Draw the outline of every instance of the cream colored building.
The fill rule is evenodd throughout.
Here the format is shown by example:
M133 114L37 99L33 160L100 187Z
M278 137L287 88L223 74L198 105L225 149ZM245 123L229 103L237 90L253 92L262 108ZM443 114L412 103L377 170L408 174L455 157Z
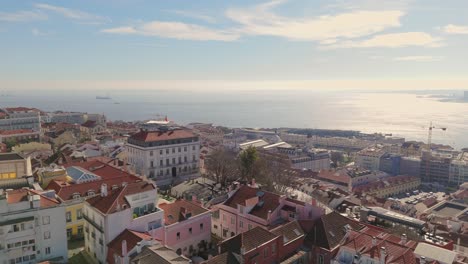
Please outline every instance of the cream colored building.
M20 178L24 176L32 176L31 161L29 157L25 158L20 155L16 153L0 153L0 180L4 180L11 179Z

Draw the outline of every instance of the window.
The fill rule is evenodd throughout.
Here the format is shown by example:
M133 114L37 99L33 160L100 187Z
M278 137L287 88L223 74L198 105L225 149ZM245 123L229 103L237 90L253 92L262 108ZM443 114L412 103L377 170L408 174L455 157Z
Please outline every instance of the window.
M166 149L166 154L169 154L169 149Z
M163 166L163 160L160 160L160 166Z
M193 157L193 161L196 161L196 158L194 154Z
M318 264L324 264L324 256L323 255L319 255L318 258Z
M174 158L172 158L172 164L176 164L176 159Z
M155 167L154 166L154 161L151 161L150 164L151 168Z
M43 216L42 219L43 225L47 225L50 224L50 217L48 216Z
M169 159L166 159L166 165L170 165Z
M243 222L241 219L239 222L239 227L242 228L243 228Z
M66 212L66 222L71 222L72 221L71 212Z
M70 239L72 235L72 230L73 229L69 228L66 230L67 238L68 239Z
M180 240L180 232L177 232L176 236L177 240Z
M231 217L231 224L235 224L235 220L234 217Z
M190 226L189 230L189 234L192 234L192 228Z
M196 146L192 146L192 150L196 150Z
M200 229L202 232L204 228L204 224L202 223L200 223Z
M187 147L185 145L184 150L185 153L187 151Z
M272 255L276 253L276 244L272 244L272 251L271 249Z
M175 153L175 148L172 148L172 153Z
M266 247L264 249L264 258L268 257L269 255L269 249L270 248Z
M184 159L184 162L187 162L187 157L185 155Z
M77 234L80 235L84 234L83 233L83 226L78 226L77 230Z
M44 239L50 239L51 236L50 231L46 231L45 233L44 231Z
M51 248L50 247L46 247L45 250L45 254L47 255L51 254Z
M181 164L182 163L182 159L179 155L178 159L178 163Z
M226 222L226 215L223 215L223 221Z
M75 193L74 195L73 193L73 199L79 199L81 197L79 193Z
M181 147L178 147L178 152L181 152Z
M160 152L160 155L163 155L163 150L161 148Z
M153 156L153 151L150 151L150 156Z

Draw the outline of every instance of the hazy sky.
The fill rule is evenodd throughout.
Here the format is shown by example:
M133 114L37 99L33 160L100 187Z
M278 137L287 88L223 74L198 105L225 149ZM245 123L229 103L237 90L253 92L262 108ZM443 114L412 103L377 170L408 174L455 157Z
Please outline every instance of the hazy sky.
M207 88L211 89L290 88L422 88L456 89L468 88L468 1L464 0L385 0L321 0L231 1L199 0L144 1L116 0L46 1L14 1L0 0L0 90L51 88L87 89L130 88Z

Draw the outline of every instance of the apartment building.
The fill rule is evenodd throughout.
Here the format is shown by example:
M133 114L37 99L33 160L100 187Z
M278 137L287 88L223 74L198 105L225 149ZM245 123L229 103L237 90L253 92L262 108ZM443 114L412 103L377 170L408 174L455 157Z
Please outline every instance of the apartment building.
M446 186L449 184L449 180L450 168L452 158L451 155L447 155L434 153L429 151L423 151L421 157L420 174L422 182L433 183L437 183Z
M164 229L164 244L173 249L180 255L190 256L195 255L200 251L206 250L208 244L211 240L211 211L204 208L195 202L183 200L178 200L173 203L167 204L160 204L159 206L164 212L164 220L165 224Z
M28 129L36 131L41 131L41 121L40 110L34 108L18 107L12 107L10 108L4 108L0 109L0 130L11 130Z
M224 239L235 236L258 226L268 230L282 223L290 221L307 219L312 220L316 219L325 212L323 209L304 202L289 198L284 195L280 195L264 191L248 186L242 186L228 194L229 198L223 203L215 206L212 219L212 233Z
M164 224L164 212L156 206L158 200L156 187L151 183L142 181L131 183L125 183L114 190L108 191L106 184L102 184L100 194L86 200L83 212L85 235L85 249L94 259L98 263L105 263L108 258L108 249L107 245L123 232L127 229L141 233L154 232L162 232ZM115 259L111 255L109 259Z
M379 170L380 166L380 161L385 152L380 146L375 146L373 147L369 147L358 152L357 153L355 159L355 164L360 167L366 169L370 170L375 171Z
M184 128L172 126L166 121L154 121L145 125L140 131L129 138L126 147L128 161L137 174L144 175L156 181L158 186L165 186L178 183L185 180L199 177L199 166L200 144L199 137L190 130Z
M65 220L65 208L56 200L50 195L46 196L35 191L26 189L19 189L8 191L0 190L0 263L34 263L43 261L54 260L62 263L66 263L68 254L66 241Z
M30 157L26 158L16 153L0 153L0 181L3 180L14 179L21 178L27 176L32 176L31 160Z

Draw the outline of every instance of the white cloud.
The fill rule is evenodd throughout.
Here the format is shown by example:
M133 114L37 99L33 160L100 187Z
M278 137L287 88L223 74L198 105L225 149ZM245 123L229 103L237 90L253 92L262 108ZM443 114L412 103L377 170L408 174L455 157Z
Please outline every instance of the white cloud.
M55 6L47 4L39 3L34 6L40 9L57 13L63 16L80 22L86 24L100 24L105 23L110 21L110 19L105 17L89 13L79 10L73 9L57 6Z
M445 33L452 34L468 34L468 26L464 26L458 25L450 24L442 28Z
M426 47L439 47L443 45L442 40L439 38L434 37L427 33L421 32L407 32L403 33L396 33L384 34L376 35L370 38L362 40L352 41L345 41L333 45L323 46L324 49L331 48L395 48L415 46Z
M168 12L182 16L195 19L201 20L208 23L214 23L215 21L216 20L212 17L207 15L201 14L194 12L183 10L165 10Z
M45 20L48 18L47 15L42 12L36 11L19 11L12 13L0 12L0 21L9 22L24 22L41 20Z
M409 56L397 57L392 60L397 61L406 61L423 62L441 61L444 57L440 56L435 56L425 55L423 56Z
M399 10L376 10L372 11L354 10L333 15L327 15L310 18L293 18L281 16L274 13L272 9L285 1L279 0L255 6L252 8L239 8L235 9L231 8L226 11L226 16L242 26L240 30L243 34L255 35L274 36L297 40L327 41L331 39L344 38L354 38L366 36L388 29L401 26L400 19L405 13Z
M170 38L184 40L190 40L207 41L211 40L218 41L233 41L238 39L240 35L234 32L230 31L213 29L194 24L190 24L178 22L153 21L135 27L129 26L105 29L101 31L105 33L124 34L135 34L149 36L154 36L166 38Z

